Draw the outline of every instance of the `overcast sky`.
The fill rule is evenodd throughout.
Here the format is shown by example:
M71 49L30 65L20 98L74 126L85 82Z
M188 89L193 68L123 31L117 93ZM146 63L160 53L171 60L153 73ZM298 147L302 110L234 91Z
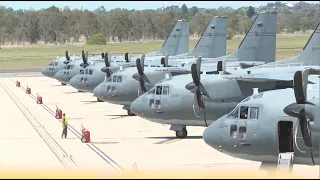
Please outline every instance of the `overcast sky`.
M36 10L49 7L53 5L57 7L62 8L68 5L72 9L76 8L81 9L81 8L86 9L93 10L103 5L107 10L110 10L118 7L121 8L142 10L143 9L154 9L161 8L164 4L165 8L167 6L176 5L181 7L185 3L189 9L193 6L196 6L200 8L217 8L221 6L229 6L233 8L238 8L244 6L252 6L257 7L261 5L265 5L271 2L277 2L275 1L0 1L0 5L13 8L14 10L21 9L28 9L32 8ZM298 3L300 1L280 1L288 4ZM304 1L310 3L319 3L319 1Z

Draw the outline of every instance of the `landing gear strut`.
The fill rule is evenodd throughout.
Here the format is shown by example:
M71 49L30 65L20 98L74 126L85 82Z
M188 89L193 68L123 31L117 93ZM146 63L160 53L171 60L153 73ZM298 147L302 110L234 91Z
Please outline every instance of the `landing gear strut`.
M186 129L181 130L183 131L176 131L176 137L179 138L183 138L187 137L188 133Z
M61 83L61 85L65 86L66 84L65 83Z
M130 116L136 116L131 110L127 110L127 114Z
M98 102L102 102L104 101L98 98L97 99Z

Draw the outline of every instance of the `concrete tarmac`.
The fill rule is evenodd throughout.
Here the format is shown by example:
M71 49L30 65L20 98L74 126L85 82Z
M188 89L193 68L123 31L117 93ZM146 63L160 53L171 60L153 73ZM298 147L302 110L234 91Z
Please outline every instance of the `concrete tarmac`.
M215 150L206 145L202 139L202 134L205 127L188 127L188 137L184 139L176 139L174 132L169 130L169 126L151 122L136 116L127 116L126 111L122 109L122 106L110 104L106 102L97 102L96 98L90 93L80 93L75 89L70 86L63 86L56 80L42 76L27 77L29 76L7 76L0 79L23 103L34 115L50 134L71 157L80 169L98 172L117 172L117 167L127 171L137 170L144 171L148 170L160 172L172 171L187 172L198 171L215 172L235 170L245 172L249 171L254 172L259 172L260 162L249 161L236 158L226 155ZM61 139L61 133L62 131L61 122L53 117L51 113L42 106L36 103L32 97L24 92L21 88L17 88L14 83L18 79L21 83L22 87L30 86L32 95L37 97L37 92L43 99L43 103L54 112L57 105L67 116L68 122L76 131L80 132L82 125L91 131L91 144L103 152L108 160L103 159L99 154L91 149L88 145L81 142L78 136L74 134L69 130L67 139ZM294 165L294 174L304 178L319 178L319 166L310 166ZM20 117L15 117L21 121L28 121ZM1 91L1 97L7 95Z

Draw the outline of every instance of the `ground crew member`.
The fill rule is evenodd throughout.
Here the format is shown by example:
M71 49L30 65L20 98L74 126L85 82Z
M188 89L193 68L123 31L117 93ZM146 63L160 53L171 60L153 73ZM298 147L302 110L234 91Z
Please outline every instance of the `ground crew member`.
M65 113L63 113L62 124L63 129L61 137L63 138L63 134L64 135L66 139L67 136L67 128L68 122L66 118L65 117Z

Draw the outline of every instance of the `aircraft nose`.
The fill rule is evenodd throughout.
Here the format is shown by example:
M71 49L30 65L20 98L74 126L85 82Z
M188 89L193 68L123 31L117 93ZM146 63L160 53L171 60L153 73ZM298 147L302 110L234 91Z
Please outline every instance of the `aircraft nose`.
M45 68L42 68L41 73L46 76L47 72L47 67L43 67Z
M78 82L77 84L77 77L75 76L72 78L71 78L69 82L70 86L73 86L71 87L77 88L78 84L77 86Z
M220 134L219 136L219 131L218 124L215 122L214 122L206 128L203 133L203 139L206 144L213 148L217 150L221 150L222 140Z
M59 70L54 76L55 79L59 80L63 77L61 76L62 74L60 70Z
M98 86L94 88L93 92L94 96L98 98L101 97L102 97L101 88L101 84L98 85Z
M138 116L143 116L143 106L141 100L142 96L140 96L131 103L131 107L130 108L132 112Z

